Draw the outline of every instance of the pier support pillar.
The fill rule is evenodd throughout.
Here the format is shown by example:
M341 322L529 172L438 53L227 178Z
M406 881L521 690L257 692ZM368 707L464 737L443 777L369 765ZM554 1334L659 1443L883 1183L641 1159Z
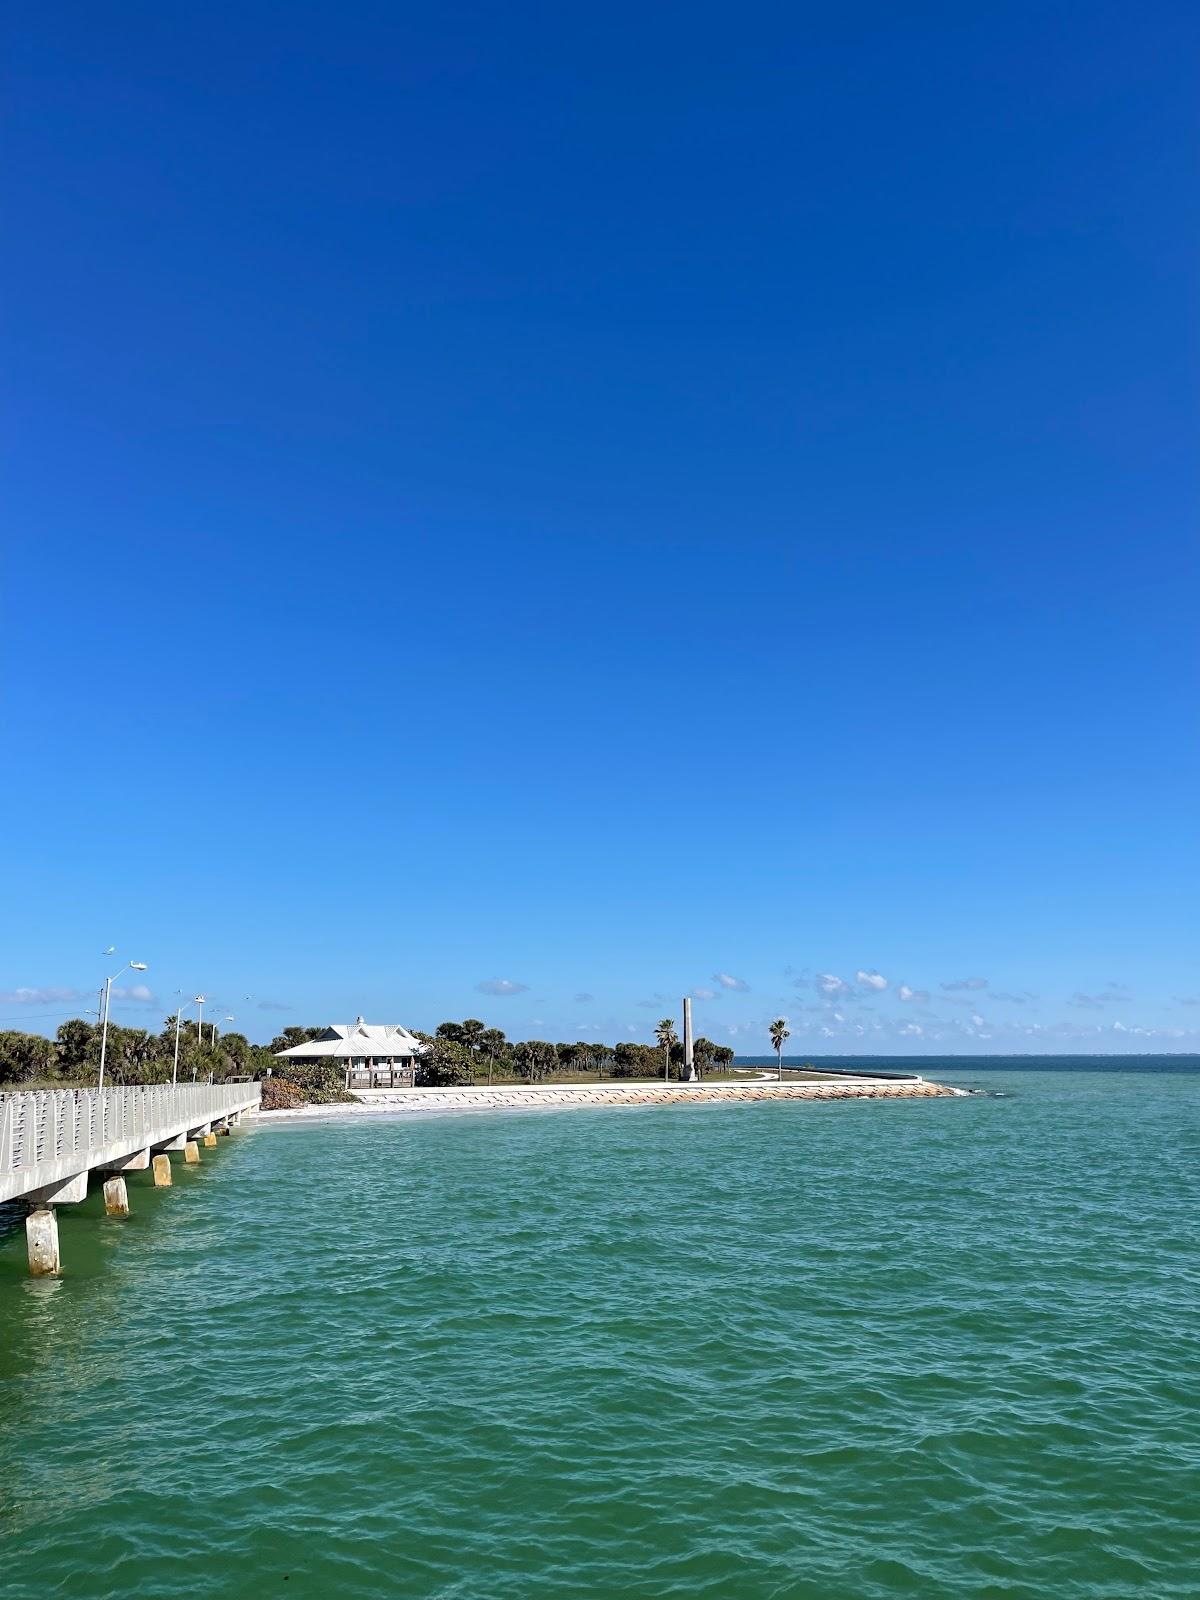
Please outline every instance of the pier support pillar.
M229 1120L221 1120L214 1125L214 1131L218 1134L224 1136L229 1136L232 1132Z
M30 1212L26 1219L26 1225L29 1267L31 1276L57 1276L61 1271L57 1218L52 1208L44 1206Z
M172 1177L170 1159L168 1155L164 1153L153 1155L152 1162L153 1183L155 1187L168 1187L172 1185Z
M103 1185L103 1191L106 1214L111 1217L127 1217L130 1211L126 1181L123 1176L115 1175L107 1178Z
M203 1143L206 1148L214 1148L217 1144L217 1136L215 1132L209 1131L203 1136Z
M188 1140L184 1146L184 1159L186 1164L199 1164L201 1159L197 1142L193 1140Z

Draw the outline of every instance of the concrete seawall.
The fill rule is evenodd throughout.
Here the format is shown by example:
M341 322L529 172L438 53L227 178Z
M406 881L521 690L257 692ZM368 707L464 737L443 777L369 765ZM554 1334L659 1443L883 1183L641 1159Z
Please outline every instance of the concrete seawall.
M690 1105L782 1100L910 1099L960 1096L965 1092L916 1077L909 1079L840 1078L825 1082L783 1083L759 1081L712 1084L685 1083L588 1086L520 1086L362 1091L355 1097L359 1104L315 1106L298 1110L262 1113L263 1119L330 1116L393 1112L471 1111L686 1104Z

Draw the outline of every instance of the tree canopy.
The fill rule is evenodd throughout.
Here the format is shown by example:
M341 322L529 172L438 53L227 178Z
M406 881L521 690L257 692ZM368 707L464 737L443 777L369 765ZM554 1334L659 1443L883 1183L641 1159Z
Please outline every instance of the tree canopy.
M416 1033L428 1049L417 1065L416 1083L449 1085L517 1078L536 1083L555 1075L583 1074L624 1078L662 1076L666 1063L673 1073L680 1069L683 1053L671 1019L663 1019L655 1033L658 1044L619 1042L613 1047L600 1041L510 1041L502 1030L471 1018L441 1023L433 1034ZM179 1082L236 1076L274 1077L302 1088L309 1098L336 1098L344 1084L344 1063L332 1061L278 1061L277 1052L314 1040L325 1030L319 1027L288 1026L265 1047L252 1043L240 1032L221 1033L213 1043L211 1027L188 1018L179 1029ZM97 1081L100 1026L81 1017L63 1021L53 1039L14 1030L0 1031L0 1085L85 1085ZM105 1078L114 1084L171 1082L175 1048L175 1015L171 1015L157 1032L109 1023ZM700 1074L731 1068L735 1052L701 1037L695 1041L695 1063Z

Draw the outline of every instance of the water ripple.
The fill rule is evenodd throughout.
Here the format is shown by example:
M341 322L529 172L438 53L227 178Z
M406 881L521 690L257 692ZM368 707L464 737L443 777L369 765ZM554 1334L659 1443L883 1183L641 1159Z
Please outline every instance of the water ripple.
M55 1284L26 1281L19 1233L0 1236L0 1535L6 1600L254 1596L507 1600L599 1596L633 1600L893 1600L899 1596L1191 1600L1200 1559L1196 1385L1200 1375L1199 1274L1194 1249L1200 1081L1021 1075L998 1096L899 1104L766 1105L386 1120L265 1128L223 1145L168 1192L132 1182L133 1218L104 1220L95 1198L61 1216L66 1278Z

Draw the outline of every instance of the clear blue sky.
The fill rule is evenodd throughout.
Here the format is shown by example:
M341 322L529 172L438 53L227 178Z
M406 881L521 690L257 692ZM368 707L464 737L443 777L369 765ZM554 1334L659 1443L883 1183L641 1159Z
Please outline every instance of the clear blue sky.
M701 1030L753 1052L782 1009L797 1051L1199 1047L1197 908L1197 12L1185 4L941 6L243 4L168 8L148 3L27 6L8 20L6 742L0 1020L50 1031L112 968L100 950L147 961L154 1002L121 1001L120 1018L160 1017L177 988L208 990L251 1036L363 1014L420 1028L473 1013L517 1036L640 1038L691 989Z

